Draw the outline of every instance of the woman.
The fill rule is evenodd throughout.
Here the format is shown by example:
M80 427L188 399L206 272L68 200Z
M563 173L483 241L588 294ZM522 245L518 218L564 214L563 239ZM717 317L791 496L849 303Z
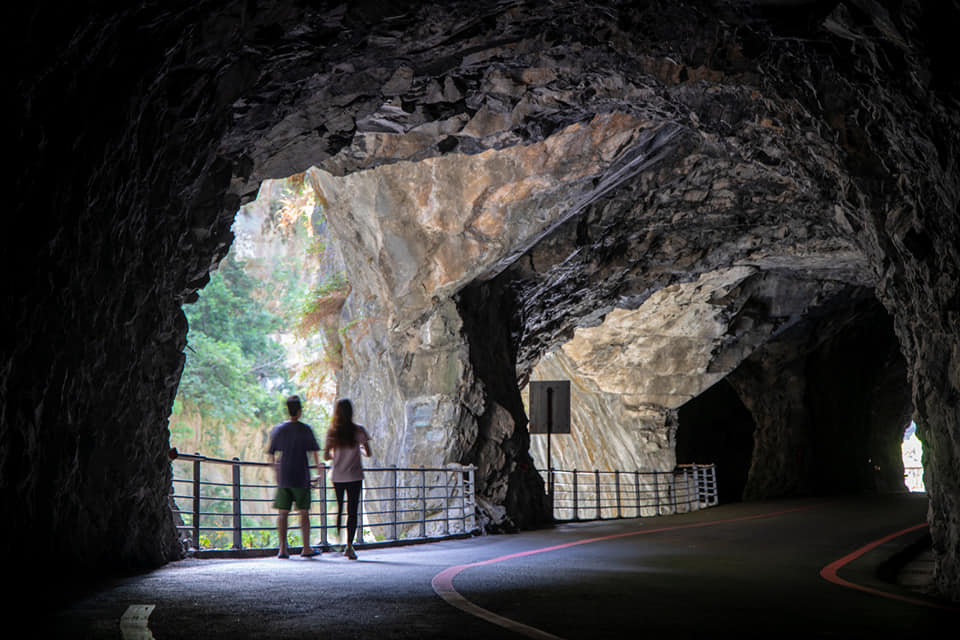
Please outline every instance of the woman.
M327 433L323 459L334 461L331 477L334 487L338 506L337 523L338 535L340 530L344 493L347 498L347 541L343 555L354 561L357 556L352 546L358 524L358 513L361 493L363 474L361 455L371 456L370 437L363 427L353 423L353 404L347 399L341 399L336 403L330 427Z

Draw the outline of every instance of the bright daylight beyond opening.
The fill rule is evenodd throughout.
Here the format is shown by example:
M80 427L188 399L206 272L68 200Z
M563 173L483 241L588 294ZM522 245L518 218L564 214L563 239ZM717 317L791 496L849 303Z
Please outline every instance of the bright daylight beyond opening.
M336 374L340 366L340 344L337 335L339 313L349 289L340 254L328 235L324 211L302 173L287 179L264 182L255 201L239 209L233 227L235 241L195 303L184 307L189 327L185 366L170 420L170 444L182 454L199 453L208 458L263 461L272 427L286 419L284 399L294 393L304 398L304 420L311 423L319 440L324 436L336 390ZM227 548L233 544L226 515L230 510L231 467L205 465L203 482L209 482L201 510L212 515L223 512L225 520L193 540L186 534L185 545L191 548ZM274 481L272 468L244 469L244 484L261 487L264 496L251 507L245 505L244 546L276 546L276 536L268 490ZM191 481L188 461L175 462L176 484ZM176 498L177 507L189 521L190 499ZM175 493L183 494L182 487L175 486Z

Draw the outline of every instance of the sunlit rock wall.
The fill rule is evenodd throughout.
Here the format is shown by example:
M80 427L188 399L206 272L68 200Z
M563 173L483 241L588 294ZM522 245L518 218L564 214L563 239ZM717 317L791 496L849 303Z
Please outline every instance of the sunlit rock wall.
M734 371L747 357L778 334L828 303L838 306L836 298L849 296L851 290L862 291L862 286L842 283L841 279L856 280L857 274L836 269L846 256L838 254L805 260L795 259L792 271L762 270L753 264L703 274L694 282L673 284L651 295L636 309L614 309L598 325L576 328L573 338L540 360L532 375L534 379L571 379L586 393L578 394L573 409L581 425L590 424L603 450L607 433L617 442L617 429L630 422L616 411L585 409L593 404L647 407L646 412L661 417L673 411ZM617 461L623 469L652 469L649 459L628 456ZM562 459L585 450L571 439L572 451L566 455L562 438L558 447ZM857 262L848 258L848 270ZM598 396L591 400L588 390Z
M590 376L581 374L575 363L561 349L542 359L530 380L569 380L571 384L571 433L551 436L551 463L555 469L590 471L672 471L676 464L675 447L676 415L666 407L646 401L642 394L628 395L603 391ZM531 451L539 469L547 469L547 435L534 433L531 437ZM643 372L633 368L638 379L643 376Z
M503 447L512 437L526 439L522 408L504 409L504 400L491 396L474 374L470 350L453 297L470 282L501 270L521 248L532 244L569 215L569 203L594 198L597 184L626 150L647 142L659 133L631 116L614 113L564 129L540 143L471 155L456 154L415 162L399 162L339 177L317 167L308 174L341 241L353 289L343 317L345 366L340 393L354 398L382 444L380 456L403 466L441 466L448 462L476 463L479 467L478 493L498 519L509 487L506 478L518 474L528 479L514 488L520 501L538 501L542 491L525 447ZM507 520L543 521L545 514L513 512ZM473 350L486 348L482 340L473 340Z

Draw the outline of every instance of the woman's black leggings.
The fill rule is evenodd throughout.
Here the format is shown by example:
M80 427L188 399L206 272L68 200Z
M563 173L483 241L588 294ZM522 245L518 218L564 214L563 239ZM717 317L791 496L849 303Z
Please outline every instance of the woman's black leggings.
M343 511L343 504L344 492L346 492L347 502L347 545L352 546L358 524L358 513L361 494L362 480L350 482L334 482L334 487L336 496L338 512L337 515L337 530L339 533L341 526L341 518Z

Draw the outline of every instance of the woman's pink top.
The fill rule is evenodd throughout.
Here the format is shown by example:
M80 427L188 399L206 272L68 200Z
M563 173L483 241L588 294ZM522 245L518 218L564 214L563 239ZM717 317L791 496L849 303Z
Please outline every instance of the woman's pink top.
M349 482L358 481L364 479L360 446L371 439L365 429L357 424L356 443L354 447L334 447L333 453L331 478L332 482Z

